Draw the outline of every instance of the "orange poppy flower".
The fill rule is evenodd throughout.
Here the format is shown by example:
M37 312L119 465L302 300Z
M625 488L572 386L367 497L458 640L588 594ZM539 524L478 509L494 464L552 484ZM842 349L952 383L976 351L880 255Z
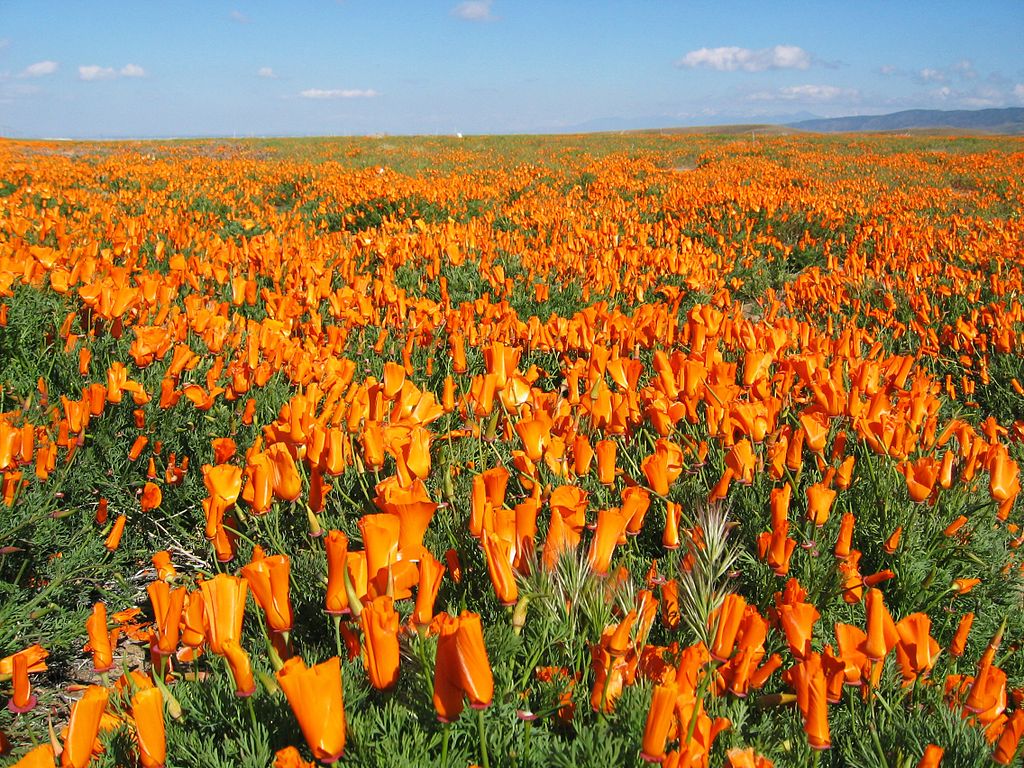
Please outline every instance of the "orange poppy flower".
M227 661L235 683L237 697L247 697L255 693L256 687L251 668L250 660L248 655L236 640L228 639L222 643L224 656Z
M806 490L808 502L808 519L819 527L827 522L832 504L838 493L830 488L823 482L810 485Z
M299 724L307 743L317 760L328 764L336 762L342 755L345 747L346 731L340 661L336 656L312 667L307 667L302 659L297 656L288 660L275 676Z
M504 605L513 605L518 599L518 589L512 567L514 548L513 544L503 537L485 529L482 534L482 545L485 555L489 575L498 600Z
M962 616L950 645L949 650L951 655L958 658L963 655L968 637L974 620L974 613L970 612Z
M870 588L865 599L867 618L867 637L865 643L865 652L868 658L876 662L882 660L891 649L895 646L899 639L899 635L894 622L884 603L884 599L880 590L876 588Z
M393 598L385 595L366 602L360 615L364 644L364 661L371 685L378 690L384 690L393 686L398 680L400 659L399 651L398 632L400 619L393 606Z
M674 723L674 718L679 691L676 684L674 680L664 684L656 685L653 691L651 703L646 719L641 749L641 757L648 762L661 762L665 759L666 744L670 728Z
M327 613L334 615L342 615L350 612L346 590L345 591L343 569L347 567L348 538L342 531L332 530L327 533L324 539L328 570L328 580L325 600Z
M813 625L820 617L818 610L811 604L801 601L784 602L777 610L782 628L786 636L790 651L795 658L803 659L810 653L813 630Z
M835 557L842 559L849 556L851 549L852 536L855 524L855 517L852 513L846 512L841 519L840 530L834 550Z
M97 602L86 622L86 627L92 652L94 671L98 673L106 672L113 668L113 660L110 635L108 631L106 608L104 602Z
M615 482L617 443L612 440L601 440L596 445L596 451L598 467L598 478L600 482L606 485L610 485Z
M30 655L24 651L13 655L12 660L12 684L13 690L8 705L9 710L17 714L28 712L35 707L37 698L32 692L29 676L29 667Z
M597 524L588 554L588 562L595 573L602 575L607 574L615 546L620 540L625 541L624 536L629 517L620 508L603 509L598 512Z
M101 720L107 707L108 697L108 690L102 686L90 685L86 689L82 697L72 706L64 748L61 758L61 765L65 768L85 768L92 761L93 749L100 727Z
M163 768L166 760L166 743L163 694L156 686L139 690L131 699L131 706L139 749L139 757L143 768Z
M434 611L434 604L444 575L446 571L445 567L425 549L419 564L419 579L413 617L413 621L417 626L422 628L428 626L432 622Z
M248 585L245 579L224 574L218 574L211 579L199 582L203 601L207 640L210 651L218 655L224 655L223 643L228 640L240 641Z
M493 678L483 641L482 626L479 614L465 611L457 617L452 617L445 613L438 614L434 623L438 631L438 647L435 671L435 686L434 703L439 717L444 723L457 719L462 709L462 698L467 696L473 708L480 709L488 707L493 699Z
M23 756L18 762L13 764L13 768L54 768L55 764L55 759L54 748L51 744L47 743L35 747ZM6 304L2 307L6 310Z
M642 529L643 523L650 506L650 496L646 489L641 486L637 485L625 489L622 493L621 509L624 515L628 515L628 522L626 528L626 534L635 536L639 534Z
M155 581L146 586L154 613L154 629L151 635L150 644L154 653L164 656L175 653L178 645L180 624L186 595L186 587L180 587L172 591L166 581Z
M115 551L118 547L121 540L126 522L126 515L121 513L115 521L105 541L105 548L109 551Z
M998 739L992 760L1001 765L1010 765L1013 761L1018 752L1020 740L1024 732L1024 710L1018 709L1013 712Z
M289 593L290 560L287 555L275 555L253 561L242 567L241 572L258 603L263 608L269 629L274 632L289 632L293 625L293 616Z

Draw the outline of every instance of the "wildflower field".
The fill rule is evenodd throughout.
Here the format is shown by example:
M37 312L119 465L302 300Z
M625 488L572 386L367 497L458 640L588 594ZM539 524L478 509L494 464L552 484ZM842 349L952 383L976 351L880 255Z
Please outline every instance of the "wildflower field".
M1024 511L1018 474L1024 448L1024 139L946 136L791 136L736 133L570 137L396 138L106 143L0 142L0 756L3 766L286 767L334 763L367 766L881 766L892 768L1020 765L1024 715Z

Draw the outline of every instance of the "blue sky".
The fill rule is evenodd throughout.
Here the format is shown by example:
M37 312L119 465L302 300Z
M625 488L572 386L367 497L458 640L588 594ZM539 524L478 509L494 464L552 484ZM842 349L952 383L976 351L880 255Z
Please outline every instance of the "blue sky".
M962 2L893 0L889 2L719 2L520 0L296 0L292 2L221 1L0 0L0 136L74 137L472 133L535 132L772 120L803 114L831 116L888 112L912 108L967 109L1024 105L1024 1Z

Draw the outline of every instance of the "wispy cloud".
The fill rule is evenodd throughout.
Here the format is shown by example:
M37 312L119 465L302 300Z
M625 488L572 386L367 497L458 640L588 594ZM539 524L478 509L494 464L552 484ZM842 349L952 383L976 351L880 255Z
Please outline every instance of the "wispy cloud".
M365 98L371 98L379 95L378 91L371 89L305 89L298 94L303 98L318 100L342 99Z
M769 48L752 49L733 46L712 48L703 48L690 51L676 62L676 66L682 68L708 68L720 71L734 71L757 72L776 69L809 69L812 63L812 55L797 45L777 45Z
M117 75L117 71L111 67L104 67L97 65L82 65L78 67L79 79L85 81L92 81L114 79Z
M747 98L751 101L774 101L778 100L790 102L795 101L821 103L841 100L848 101L855 101L859 99L861 94L857 89L849 89L827 84L804 84L785 87L769 91L760 91L752 94Z
M119 77L134 78L138 78L145 77L146 73L143 67L135 64L129 63L119 69L112 67L106 67L98 65L80 65L78 69L79 80L88 81L113 80Z
M246 14L238 10L232 10L229 15L230 19L235 22L241 24L247 24L251 21L250 17Z
M58 70L59 66L58 62L50 60L39 61L26 67L20 74L21 77L31 78L32 77L40 77L52 74Z
M1014 86L1013 93L1014 97L1020 101L1024 101L1024 83L1019 83Z
M920 69L914 77L921 83L945 83L948 79L946 75L942 70L936 68L929 67Z
M496 17L492 15L492 0L465 0L457 5L452 9L452 15L464 20L477 22L494 20Z
M275 79L277 76L272 67L265 67L258 68L257 75L262 78L271 79Z

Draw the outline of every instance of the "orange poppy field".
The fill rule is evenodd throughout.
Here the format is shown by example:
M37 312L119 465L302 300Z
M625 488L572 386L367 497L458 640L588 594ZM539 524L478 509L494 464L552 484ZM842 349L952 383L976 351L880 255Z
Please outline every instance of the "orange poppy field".
M807 136L734 132L547 137L383 138L92 143L0 141L0 764L23 766L505 766L881 766L892 768L1022 765L1024 726L1024 519L1019 466L1024 454L1024 139L935 135Z

